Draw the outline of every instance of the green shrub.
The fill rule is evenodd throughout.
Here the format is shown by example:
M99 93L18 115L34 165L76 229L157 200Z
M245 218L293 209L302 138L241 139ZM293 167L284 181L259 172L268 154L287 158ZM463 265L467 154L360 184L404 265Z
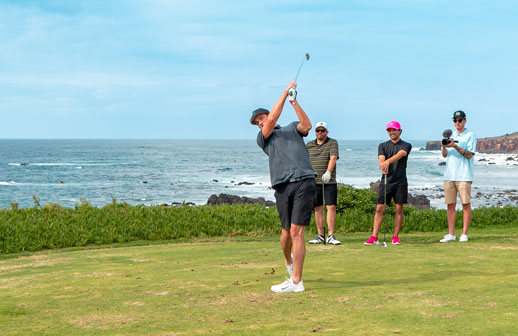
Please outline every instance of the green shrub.
M280 221L275 207L269 208L259 205L182 206L178 207L152 206L132 206L114 201L100 208L94 207L82 198L74 209L64 208L57 204L50 204L20 209L13 207L0 211L0 253L10 253L67 247L119 243L144 240L163 240L197 238L220 236L263 236L279 234L281 230ZM376 204L376 193L369 190L339 187L338 196L336 232L371 232ZM402 232L419 231L443 231L447 228L446 211L433 209L419 210L405 206L404 211L405 216L402 228ZM502 208L497 207L473 209L472 226L485 227L496 225L518 226L518 207L507 206ZM389 207L384 219L387 231L391 232L393 227L393 207ZM312 224L308 229L308 234L316 234L316 227L312 218ZM462 227L462 212L457 213L457 227Z

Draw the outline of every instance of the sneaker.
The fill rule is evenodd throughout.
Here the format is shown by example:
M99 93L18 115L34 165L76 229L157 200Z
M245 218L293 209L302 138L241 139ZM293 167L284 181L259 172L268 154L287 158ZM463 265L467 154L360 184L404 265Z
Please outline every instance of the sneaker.
M459 239L459 242L467 242L468 240L468 236L464 234L462 234Z
M398 237L399 236L393 236L392 239L392 244L395 245L400 245L401 243Z
M454 241L456 240L456 236L450 235L452 234L449 234L445 235L443 239L440 240L441 243L445 243L447 242Z
M326 241L327 244L336 245L340 245L341 243L341 242L337 240L334 236L335 235L332 235L328 236L328 237Z
M291 279L293 272L293 268L294 266L293 261L291 265L286 265L286 268L288 273ZM292 262L293 260L293 254L291 254Z
M366 241L363 243L366 245L378 245L379 243L379 242L378 238L374 236L370 236L370 238Z
M324 242L324 237L319 235L313 240L311 240L310 239L309 244L323 244Z
M302 292L305 290L302 279L298 284L293 283L293 279L289 278L282 283L278 285L271 286L271 290L274 292L279 293L298 292Z

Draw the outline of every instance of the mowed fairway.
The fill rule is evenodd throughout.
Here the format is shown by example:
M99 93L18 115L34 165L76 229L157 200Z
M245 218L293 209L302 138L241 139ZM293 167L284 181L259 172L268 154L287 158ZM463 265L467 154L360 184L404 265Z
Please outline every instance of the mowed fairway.
M235 238L228 241L199 242L110 248L48 251L0 259L0 335L183 335L210 334L297 335L314 333L344 335L514 335L518 327L518 228L498 228L489 230L472 229L469 243L438 244L442 234L430 233L401 235L403 246L369 247L362 244L369 234L347 234L341 246L308 246L304 275L306 292L294 294L275 294L270 291L270 286L282 282L286 274L277 237L251 239Z

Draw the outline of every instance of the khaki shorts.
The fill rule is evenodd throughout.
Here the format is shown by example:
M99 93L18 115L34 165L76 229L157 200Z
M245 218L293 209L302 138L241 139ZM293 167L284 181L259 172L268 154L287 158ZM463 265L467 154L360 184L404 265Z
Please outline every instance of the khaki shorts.
M471 199L471 188L472 182L462 181L444 181L444 185L445 201L446 204L455 204L457 199L457 193L459 194L460 198L462 204L466 204L470 203Z

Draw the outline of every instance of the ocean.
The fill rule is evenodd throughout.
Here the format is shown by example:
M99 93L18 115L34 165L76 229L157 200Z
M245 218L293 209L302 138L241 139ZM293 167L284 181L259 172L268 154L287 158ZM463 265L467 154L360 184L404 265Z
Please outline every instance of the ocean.
M205 204L211 195L223 193L274 200L274 192L270 187L267 155L251 140L0 140L0 208L10 207L11 202L16 202L21 207L34 206L33 196L37 197L42 205L50 202L72 207L85 200L96 206L100 206L111 203L113 199L135 205L139 204L150 205L190 202L200 205ZM476 153L475 161L472 203L474 207L511 204L518 205L518 154L484 154ZM337 181L363 189L381 177L377 162L377 145L381 140L356 141L352 140L339 140L340 157L337 163ZM425 141L408 141L414 145L408 161L407 174L410 194L424 194L430 198L432 206L443 209L442 186L444 166L438 164L444 161L439 151L424 151Z

